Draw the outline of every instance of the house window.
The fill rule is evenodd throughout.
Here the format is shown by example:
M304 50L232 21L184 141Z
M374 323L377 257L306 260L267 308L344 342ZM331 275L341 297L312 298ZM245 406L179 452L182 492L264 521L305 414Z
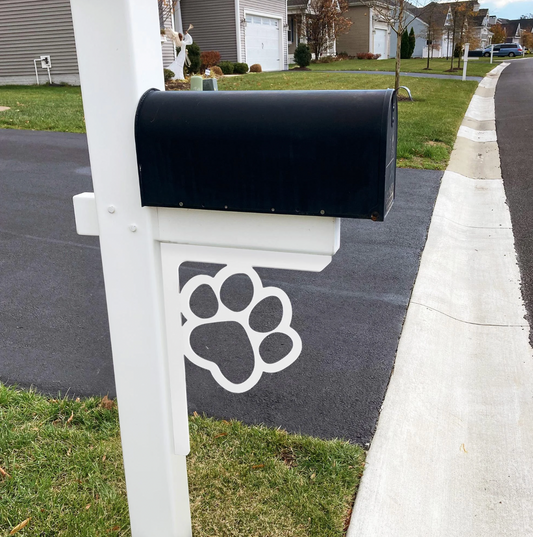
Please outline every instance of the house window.
M288 43L293 43L294 39L294 17L289 17L288 22Z

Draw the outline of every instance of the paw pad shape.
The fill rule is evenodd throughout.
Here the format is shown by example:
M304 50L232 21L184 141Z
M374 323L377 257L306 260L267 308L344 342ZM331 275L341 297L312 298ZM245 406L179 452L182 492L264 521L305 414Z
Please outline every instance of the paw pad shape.
M301 339L297 332L290 326L292 319L292 307L289 299L285 292L278 288L272 287L263 287L259 276L252 267L241 268L227 266L221 270L213 277L206 275L195 276L184 285L180 294L181 310L185 320L183 327L184 354L194 364L209 371L221 387L233 393L243 393L254 387L259 381L263 373L275 373L284 369L293 363L301 353L302 345ZM252 373L245 381L238 383L230 381L222 372L217 364L198 355L191 346L191 334L196 328L213 323L222 323L224 322L235 322L240 324L246 333L253 351L254 363ZM249 304L239 312L229 309L223 302L221 298L221 287L231 276L243 274L248 276L253 286L253 295ZM250 317L255 307L262 301L271 297L276 297L281 302L282 314L280 324L272 330L265 332L259 332L250 327ZM264 340L271 334L283 334L292 340L292 347L288 354L274 363L267 362L261 357L260 348ZM209 286L214 294L218 303L218 307L215 314L207 318L197 316L191 309L191 297L199 287L205 285Z

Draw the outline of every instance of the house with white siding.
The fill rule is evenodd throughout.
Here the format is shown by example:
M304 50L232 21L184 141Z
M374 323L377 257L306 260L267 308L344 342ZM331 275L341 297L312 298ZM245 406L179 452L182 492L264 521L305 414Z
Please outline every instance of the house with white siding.
M222 60L247 63L249 65L259 63L264 71L278 71L288 69L287 36L287 0L180 0L176 6L175 23L176 31L181 31L192 23L195 27L190 33L201 50L211 50L220 52Z

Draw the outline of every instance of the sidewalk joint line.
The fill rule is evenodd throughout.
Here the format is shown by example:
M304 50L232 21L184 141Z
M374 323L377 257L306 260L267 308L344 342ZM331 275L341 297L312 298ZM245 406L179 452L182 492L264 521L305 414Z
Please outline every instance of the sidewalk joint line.
M462 323L471 325L489 327L515 328L529 328L529 324L504 324L482 323L474 322L461 319L455 317L442 311L427 305L412 300L411 303L421 306L441 314L447 317Z

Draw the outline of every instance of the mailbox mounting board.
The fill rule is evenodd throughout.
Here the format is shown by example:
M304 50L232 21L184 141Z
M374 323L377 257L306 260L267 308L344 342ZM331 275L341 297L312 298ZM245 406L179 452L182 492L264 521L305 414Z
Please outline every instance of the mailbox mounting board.
M393 90L337 91L165 92L150 89L141 99L136 113L135 132L142 206L338 217L384 219L394 200L396 165L397 116L396 94Z

